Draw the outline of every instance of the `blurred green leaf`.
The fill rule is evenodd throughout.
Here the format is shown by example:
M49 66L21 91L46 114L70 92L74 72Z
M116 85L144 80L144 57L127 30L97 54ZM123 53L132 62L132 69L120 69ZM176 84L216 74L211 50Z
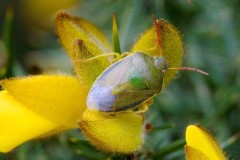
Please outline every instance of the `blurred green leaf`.
M7 70L7 66L8 54L6 50L5 46L1 40L0 41L0 79L4 77L6 74Z
M7 69L6 67L5 76L8 77L9 77L13 75L13 57L14 59L13 50L12 34L13 26L13 20L14 16L13 9L11 6L9 6L6 11L4 23L3 30L3 34L2 39L5 46L5 52L3 52L5 55L5 61L8 61L6 62L5 62ZM2 76L4 75L3 73Z
M113 13L112 16L112 33L113 47L113 51L117 53L121 53L121 51L119 39L118 29L117 25L117 21L115 13Z
M172 153L177 150L182 149L183 149L183 148L185 144L185 139L181 139L183 140L179 140L172 143L168 145L163 147L159 150L154 153L153 156L154 158L161 159L165 156L171 153Z

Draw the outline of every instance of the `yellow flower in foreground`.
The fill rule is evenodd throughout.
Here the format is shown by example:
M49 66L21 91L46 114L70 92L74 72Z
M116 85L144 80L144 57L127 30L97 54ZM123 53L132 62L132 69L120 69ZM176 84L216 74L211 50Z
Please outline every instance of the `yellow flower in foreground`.
M65 13L61 12L56 17L57 32L64 47L67 51L73 63L73 66L76 73L76 77L67 75L44 75L2 80L1 85L4 90L0 92L0 123L1 127L0 136L0 152L7 152L19 145L32 139L41 137L59 132L64 130L76 128L80 125L80 127L91 143L99 149L113 153L130 153L137 150L144 142L144 133L142 128L143 118L141 114L133 112L125 112L110 114L93 110L88 110L86 106L86 98L90 88L95 80L111 63L108 57L103 57L89 61L83 61L86 59L107 53L113 52L108 42L102 32L90 22L84 19L71 16ZM162 20L159 20L157 25L161 28L162 50L164 50L164 56L173 66L178 67L181 65L182 51L182 42L177 31L174 27ZM159 54L159 50L157 42L158 36L156 33L156 26L152 26L135 44L130 52L139 51L147 51L144 53L155 56ZM174 77L175 71L171 70L165 75L165 85ZM156 48L149 50L149 48Z
M226 160L227 158L225 157L223 152L218 144L215 140L205 129L201 128L201 126L197 125L191 125L187 127L186 134L186 140L187 144L185 147L186 159L189 160Z

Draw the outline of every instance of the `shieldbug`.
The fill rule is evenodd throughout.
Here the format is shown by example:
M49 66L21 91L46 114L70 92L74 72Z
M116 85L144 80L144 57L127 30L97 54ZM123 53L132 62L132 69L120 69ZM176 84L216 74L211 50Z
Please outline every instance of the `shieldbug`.
M116 112L125 111L129 109L133 109L137 107L145 101L151 98L155 95L160 93L162 89L163 83L163 79L165 74L168 69L183 70L189 70L199 72L203 74L207 74L206 72L199 70L195 68L184 67L176 68L169 68L169 62L162 57L153 57L146 54L142 52L134 52L111 65L100 74L93 84L88 95L87 100L87 105L88 109L92 110L96 110L104 112ZM157 22L154 17L153 19L156 26L156 30L158 38L158 44L160 45L160 49L162 48L160 38L160 34ZM89 59L89 60L104 56L115 55L114 54L103 55Z
M152 57L145 54L141 52L136 52L126 57L115 63L106 69L96 80L92 86L88 95L87 100L87 105L89 109L93 109L106 112L114 112L123 111L137 106L155 95L161 92L163 83L163 79L165 74L169 66L168 61L161 57ZM198 70L194 68L190 68L182 67L183 68L178 68L175 69L189 70ZM169 68L170 69L174 69L176 68Z
M116 112L125 110L135 107L156 94L160 93L162 87L164 74L168 68L169 64L164 58L158 57L152 57L140 52L137 52L126 57L115 63L109 67L97 78L92 87L88 95L87 101L87 105L89 109L94 109L107 112Z

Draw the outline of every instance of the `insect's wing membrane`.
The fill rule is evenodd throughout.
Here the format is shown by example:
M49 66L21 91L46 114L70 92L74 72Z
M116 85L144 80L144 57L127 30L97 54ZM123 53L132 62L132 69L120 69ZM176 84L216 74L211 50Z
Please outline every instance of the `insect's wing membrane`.
M117 62L112 65L99 76L95 82L95 83L100 85L103 86L110 86L114 87L127 81L127 79L126 75L128 71L132 64L132 56L131 56L124 58L124 61L121 60Z
M126 75L125 75L127 72L127 68L131 67L132 61L132 57L130 56L123 59L125 60L121 60L115 63L106 69L96 80L92 86L92 87L88 95L87 101L87 105L89 109L93 109L103 111L112 111L112 108L118 95L114 95L112 91L113 91L115 87L122 83L127 81Z

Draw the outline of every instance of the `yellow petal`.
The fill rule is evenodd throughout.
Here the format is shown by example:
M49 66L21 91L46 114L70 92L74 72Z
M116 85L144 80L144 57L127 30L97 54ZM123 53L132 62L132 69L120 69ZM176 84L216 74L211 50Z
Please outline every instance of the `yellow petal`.
M73 61L75 71L82 84L88 93L93 83L96 79L110 64L110 62L105 58L107 57L103 57L88 61L85 61L86 57L87 59L86 55L94 55L94 50L91 50L92 46L92 44L86 41L86 42L76 39L73 44L73 58L72 58L74 62ZM90 58L92 57L87 57Z
M208 132L197 125L190 125L189 127L188 125L186 132L186 136L187 146L189 146L201 152L206 156L210 158L210 160L224 160L226 159L223 153L220 148L220 147L214 139Z
M71 58L72 56L72 45L74 40L77 39L84 40L82 41L92 43L94 51L92 56L93 56L104 53L109 53L111 49L110 50L109 44L103 33L94 25L92 23L85 19L71 16L64 12L60 12L57 14L56 21L56 25L58 33L58 34L63 45L67 51Z
M161 56L160 49L161 51L162 49L163 55L162 56L168 60L170 64L170 67L180 67L182 62L183 50L183 46L181 38L176 28L167 22L161 19L159 21L158 19L158 24L160 32L159 36L161 41L161 49L158 46L158 36L156 28L156 26L154 25L142 35L133 47L131 52L137 51L141 51L150 55L155 56ZM176 71L172 70L168 70L164 78L164 82L166 86L175 76ZM155 47L154 51L151 49Z
M110 65L108 57L102 57L94 60L88 61L85 60L111 51L108 43L105 37L102 33L98 28L88 21L84 19L76 17L73 17L64 12L59 12L56 18L56 25L60 39L63 45L72 59L75 71L82 84L85 88L87 92L88 92L92 84L100 73Z
M0 134L0 152L7 152L11 150L17 146L29 140L37 137L48 132L50 132L60 127L59 125L52 122L32 112L15 99L6 91L0 91L0 127L1 125Z
M24 104L27 108L45 118L58 124L71 127L77 127L77 119L79 119L84 111L86 107L85 103L87 94L79 82L79 80L73 77L64 75L46 75L42 76L35 76L23 78L4 80L2 82L2 86L14 97L19 101Z
M185 146L185 148L186 160L210 160L208 156L207 158L207 155L205 155L200 151L194 148L189 146Z
M143 143L143 137L142 124L143 120L142 116L134 113L122 113L114 115L111 115L107 113L102 113L102 112L86 110L82 118L79 122L80 127L87 137L91 143L101 150L112 153L131 153L137 150Z

